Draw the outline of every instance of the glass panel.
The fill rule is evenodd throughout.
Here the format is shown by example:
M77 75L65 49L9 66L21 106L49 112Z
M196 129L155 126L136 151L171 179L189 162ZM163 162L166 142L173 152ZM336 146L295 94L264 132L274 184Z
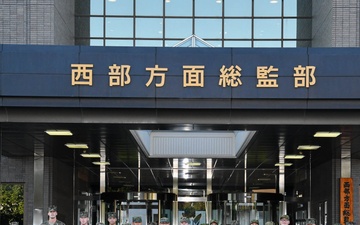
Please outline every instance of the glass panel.
M106 40L106 46L133 46L133 40Z
M297 16L297 0L285 0L284 3L284 16Z
M281 0L255 0L254 3L254 16L281 16Z
M195 35L203 39L206 38L220 38L222 37L221 32L222 34L222 20L220 19L196 19L195 22Z
M103 15L104 5L104 0L91 0L90 5L90 14L93 15Z
M281 41L254 41L254 47L281 47Z
M180 38L184 39L192 35L192 19L166 19L165 22L166 38Z
M165 15L168 16L192 16L192 0L166 0L165 7Z
M139 38L162 38L163 34L163 23L162 25L163 19L149 18L137 18L136 21L136 37Z
M224 41L224 47L251 47L251 41Z
M106 37L133 37L133 19L131 18L106 18Z
M297 35L297 20L295 19L284 19L284 38L293 38L295 39Z
M183 40L166 40L165 43L165 47L172 47L182 41Z
M91 39L90 42L90 46L104 46L103 41L102 39Z
M136 40L135 42L135 46L141 47L139 46L148 47L163 47L163 42L160 40Z
M250 0L240 0L242 1L236 0L225 0L224 3L225 4L224 7L225 7L224 11L225 17L228 16L251 16L252 10L252 1Z
M103 29L103 18L90 17L90 37L102 37L104 36Z
M220 0L196 0L195 3L195 16L222 16L222 1Z
M106 1L106 15L133 15L133 0L122 0L120 1Z
M251 19L225 19L224 25L224 29L225 35L224 34L225 39L230 38L251 38Z
M281 38L281 19L254 19L254 38L262 38L260 39L269 38Z
M136 15L139 16L139 15L146 16L163 16L163 0L136 0Z

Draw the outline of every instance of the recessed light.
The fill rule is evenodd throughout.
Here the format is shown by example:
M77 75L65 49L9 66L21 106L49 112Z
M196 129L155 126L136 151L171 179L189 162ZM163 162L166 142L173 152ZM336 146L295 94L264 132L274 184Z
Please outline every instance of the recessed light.
M275 166L292 166L292 163L276 163Z
M101 158L101 155L97 153L83 153L79 155L83 156L81 157L88 158Z
M192 166L200 166L201 164L201 162L188 162L184 164L187 164L185 165Z
M297 149L300 150L316 150L320 148L322 146L314 145L299 145Z
M67 130L47 130L45 131L48 135L55 136L71 136L73 135L71 131Z
M287 159L301 159L305 157L306 156L302 155L298 154L299 155L285 155L284 158Z
M331 138L333 137L337 137L342 133L340 132L334 132L322 131L318 131L320 132L316 132L314 135L314 137L327 137Z
M91 162L95 165L110 165L110 162L103 162L97 161L99 162Z
M68 144L64 144L69 148L78 149L88 149L88 148L87 144L70 143L66 143Z

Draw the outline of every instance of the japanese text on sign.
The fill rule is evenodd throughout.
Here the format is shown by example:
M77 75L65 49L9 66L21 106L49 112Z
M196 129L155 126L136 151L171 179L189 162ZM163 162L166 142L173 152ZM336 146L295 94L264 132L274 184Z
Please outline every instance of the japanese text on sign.
M352 178L340 178L340 222L341 224L345 224L347 222L352 222L353 220L353 183Z

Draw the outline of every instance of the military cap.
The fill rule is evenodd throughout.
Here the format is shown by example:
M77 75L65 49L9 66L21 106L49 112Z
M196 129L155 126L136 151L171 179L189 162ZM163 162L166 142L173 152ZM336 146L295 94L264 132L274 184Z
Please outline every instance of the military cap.
M115 212L108 212L108 218L117 218L117 216Z
M80 218L85 218L89 217L88 212L84 211L83 211L81 212L80 213Z
M250 224L252 224L254 223L259 224L259 221L255 219L253 220L252 221L251 219Z
M53 205L49 206L48 210L49 212L52 211L57 211L57 206L56 205Z
M272 221L268 221L264 224L267 225L274 225L276 224Z
M316 219L314 218L310 218L306 219L306 224L316 224Z
M281 221L283 219L290 220L289 216L287 215L282 215L280 218Z
M184 223L190 223L190 222L189 218L185 217L183 217L180 219L180 223L186 222Z
M142 222L142 218L140 216L136 216L132 218L133 223L141 223Z
M165 223L165 224L170 223L169 219L166 217L162 217L160 220L160 224Z
M218 221L216 220L211 220L210 223L210 225L214 223L218 224Z

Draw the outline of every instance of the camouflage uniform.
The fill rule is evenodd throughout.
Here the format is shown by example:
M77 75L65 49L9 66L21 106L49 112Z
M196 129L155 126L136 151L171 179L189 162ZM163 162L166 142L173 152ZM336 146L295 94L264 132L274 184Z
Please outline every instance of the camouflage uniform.
M56 219L55 223L49 223L49 221L44 221L46 222L41 223L41 225L65 225L65 223L57 219ZM55 211L57 212L57 207L54 205L53 205L49 207L48 212Z

